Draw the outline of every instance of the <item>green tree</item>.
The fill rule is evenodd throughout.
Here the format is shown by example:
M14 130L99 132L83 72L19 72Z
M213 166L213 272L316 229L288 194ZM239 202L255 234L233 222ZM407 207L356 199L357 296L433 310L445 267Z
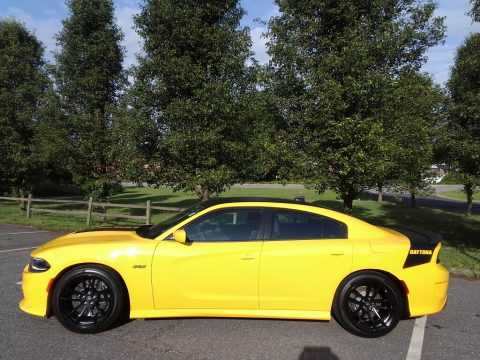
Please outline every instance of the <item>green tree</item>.
M49 181L53 184L58 184L63 182L72 183L71 174L68 169L69 164L69 160L65 151L66 140L69 135L69 130L66 126L66 117L62 109L62 104L58 94L56 93L51 81L49 81L49 86L42 99L37 114L38 119L33 136L32 143L33 150L32 160L40 170L43 180Z
M448 136L446 141L448 146L446 151L447 159L452 169L456 174L458 179L463 183L467 198L466 216L471 216L473 193L479 190L480 182L480 34L476 33L468 37L457 51L454 65L447 85L451 98L449 109L449 118L446 126Z
M238 26L244 13L237 0L183 1L165 0L161 1L146 1L140 13L135 19L137 30L144 41L144 55L139 58L139 64L134 73L135 83L131 92L133 110L138 123L140 139L134 140L133 145L139 151L145 172L143 176L149 183L158 185L163 184L177 190L181 189L195 191L203 201L208 199L211 193L221 192L228 186L245 178L246 166L255 156L250 145L257 127L252 126L253 116L250 109L251 95L255 90L256 67L245 65L251 54L249 29Z
M65 122L60 125L69 132L63 144L68 160L68 168L75 182L81 186L87 194L101 200L106 199L112 192L119 180L117 172L117 160L114 156L115 139L111 134L117 109L119 92L124 81L122 66L124 49L119 45L123 35L115 23L113 2L109 0L68 0L67 5L71 13L70 17L63 21L63 28L57 36L57 42L60 48L56 56L56 66L55 77Z
M385 156L390 146L385 131L389 106L387 94L402 71L417 71L425 61L425 53L428 48L439 43L444 38L443 18L433 18L435 6L431 1L397 0L362 1L344 0L311 0L307 1L277 0L280 14L269 21L269 52L272 58L273 83L287 126L286 133L290 135L288 142L294 154L296 165L291 168L297 177L321 191L327 188L333 189L343 201L346 212L351 212L353 200L364 188L377 186L389 172L388 167L384 168Z
M480 0L470 0L472 7L471 12L470 10L469 14L475 22L480 22Z
M39 178L35 164L32 160L32 139L38 120L38 112L41 101L48 84L44 66L43 53L43 47L36 37L19 22L12 19L0 19L0 147L2 155L0 157L0 192L20 193L31 189L32 184Z
M431 180L434 176L431 167L434 162L434 146L439 137L438 130L444 116L443 107L444 96L439 86L433 84L431 77L413 72L406 72L399 77L390 93L391 112L389 114L389 126L386 130L389 134L389 143L393 145L390 155L394 165L393 169L394 175L392 179L399 189L410 193L411 198L410 203L411 207L416 207L416 197L420 194L427 194L431 192Z
M262 181L274 181L278 180L279 172L288 159L287 148L282 142L282 134L279 125L281 121L281 116L272 93L270 89L264 88L260 84L260 88L252 92L247 96L246 101L248 105L249 127L248 149L244 153L249 156L245 158L242 167L242 180L255 182ZM260 79L258 83L262 84L264 80ZM263 68L259 71L263 72Z

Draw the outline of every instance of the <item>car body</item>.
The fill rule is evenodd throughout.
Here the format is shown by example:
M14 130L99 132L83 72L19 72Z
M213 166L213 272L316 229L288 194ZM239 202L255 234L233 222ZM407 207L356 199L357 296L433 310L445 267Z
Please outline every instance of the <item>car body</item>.
M55 315L63 325L73 331L91 333L105 330L125 314L131 318L198 317L237 317L330 320L332 315L349 331L360 336L379 337L391 331L402 317L413 317L440 312L446 304L449 274L437 259L441 246L439 236L410 230L377 227L354 217L326 208L298 201L251 198L237 198L202 202L157 225L134 228L107 228L79 231L50 241L32 252L32 259L23 272L21 310L39 316Z

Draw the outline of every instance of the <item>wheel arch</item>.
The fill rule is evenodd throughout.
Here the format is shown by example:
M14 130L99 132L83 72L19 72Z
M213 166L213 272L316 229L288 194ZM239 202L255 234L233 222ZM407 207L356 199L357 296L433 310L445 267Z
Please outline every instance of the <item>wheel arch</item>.
M78 267L83 266L102 267L107 269L115 274L119 279L124 291L126 295L126 310L128 315L130 308L130 294L127 286L123 278L120 273L110 266L100 263L90 262L81 263L73 264L65 268L58 273L53 280L48 290L46 316L50 318L53 314L52 305L52 295L55 288L58 282L62 277L65 274L69 271Z
M408 298L408 289L405 283L393 274L387 271L378 269L362 269L351 273L341 280L338 285L334 296L332 304L331 309L332 314L335 315L333 310L335 305L337 301L338 296L341 290L342 284L352 277L365 273L373 272L384 276L390 279L397 287L402 297L404 306L403 313L403 318L409 318L410 314Z

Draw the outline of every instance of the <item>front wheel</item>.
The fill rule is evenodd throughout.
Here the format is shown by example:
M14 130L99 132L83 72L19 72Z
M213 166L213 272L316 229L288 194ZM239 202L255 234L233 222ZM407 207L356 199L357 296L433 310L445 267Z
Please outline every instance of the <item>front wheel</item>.
M109 269L103 266L93 266L80 266L69 271L62 276L56 285L52 295L52 305L53 311L56 317L63 326L72 331L80 333L96 333L107 329L120 319L125 310L126 302L126 296L121 283L117 275Z
M403 298L395 283L388 278L376 272L366 272L347 278L340 286L335 300L334 309L334 313L339 323L347 330L356 335L373 338L382 336L393 330L397 325L403 313L404 305Z

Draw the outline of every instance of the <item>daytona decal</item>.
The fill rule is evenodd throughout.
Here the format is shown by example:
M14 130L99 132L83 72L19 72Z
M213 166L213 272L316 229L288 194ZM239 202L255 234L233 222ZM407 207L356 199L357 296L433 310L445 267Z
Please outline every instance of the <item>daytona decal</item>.
M441 236L438 234L423 230L418 230L409 228L395 227L389 227L392 229L406 236L410 242L410 248L407 254L403 268L406 268L429 263L432 259L433 253L441 240Z
M431 250L420 250L416 249L418 250L410 250L409 253L411 255L430 255L430 257L433 253L433 251Z

